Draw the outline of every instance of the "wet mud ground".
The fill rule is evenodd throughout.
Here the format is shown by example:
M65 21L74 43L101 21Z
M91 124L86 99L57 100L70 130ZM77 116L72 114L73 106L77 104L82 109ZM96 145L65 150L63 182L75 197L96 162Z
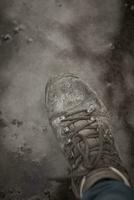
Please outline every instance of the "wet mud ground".
M57 183L48 181L47 176L64 176L67 172L67 165L49 126L44 105L44 90L47 79L51 76L63 72L69 72L77 74L95 90L107 106L112 116L113 132L121 157L129 172L129 173L134 184L134 87L134 2L131 0L124 1L118 0L61 0L51 0L47 1L41 0L11 0L1 0L0 3L0 199L15 200L68 200L75 199L67 182Z

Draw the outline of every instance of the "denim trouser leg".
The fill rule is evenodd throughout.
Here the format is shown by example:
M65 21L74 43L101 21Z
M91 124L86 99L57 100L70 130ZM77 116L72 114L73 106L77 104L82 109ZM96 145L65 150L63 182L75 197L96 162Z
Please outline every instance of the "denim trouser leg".
M98 182L95 186L89 189L83 196L83 200L134 200L134 189L133 189L118 181L114 180L103 180L99 182Z

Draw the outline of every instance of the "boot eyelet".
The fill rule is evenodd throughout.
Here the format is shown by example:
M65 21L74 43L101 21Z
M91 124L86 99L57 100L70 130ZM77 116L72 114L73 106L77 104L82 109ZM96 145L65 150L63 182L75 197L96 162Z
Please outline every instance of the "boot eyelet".
M72 142L73 141L69 138L66 142L65 145L67 146L71 144Z
M112 134L109 134L109 137L112 138L113 138Z
M62 131L61 135L62 133L62 137L63 136L67 135L70 131L69 127L65 127Z
M64 114L63 116L60 116L59 119L61 121L65 119L65 118Z
M95 117L91 117L90 120L91 121L95 121Z
M65 127L64 129L64 133L68 133L70 131L69 127Z
M71 144L72 142L72 140L70 139L68 139L67 144Z
M95 107L96 106L92 105L87 109L87 113L90 113L94 111L95 109Z
M92 111L89 109L88 108L86 112L89 113Z

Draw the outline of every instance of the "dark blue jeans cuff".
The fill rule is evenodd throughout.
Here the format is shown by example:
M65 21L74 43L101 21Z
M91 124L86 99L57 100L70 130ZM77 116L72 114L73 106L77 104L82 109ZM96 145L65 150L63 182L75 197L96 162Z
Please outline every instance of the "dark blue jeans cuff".
M127 186L123 183L115 180L102 180L95 185L86 192L83 195L83 200L134 200L134 189L131 188Z

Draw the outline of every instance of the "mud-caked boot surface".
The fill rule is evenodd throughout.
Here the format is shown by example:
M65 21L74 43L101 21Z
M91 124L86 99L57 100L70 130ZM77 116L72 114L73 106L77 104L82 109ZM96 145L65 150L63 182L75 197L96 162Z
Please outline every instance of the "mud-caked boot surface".
M71 180L72 186L73 191L77 198L81 198L83 193L91 187L100 180L105 179L113 179L118 180L123 182L127 185L129 185L128 176L126 171L122 163L118 153L115 147L114 139L111 132L110 122L110 118L106 108L99 98L96 96L95 92L76 76L72 74L62 74L62 75L51 78L48 82L46 86L45 95L45 103L48 114L49 121L58 141L62 151L69 164L69 176Z

